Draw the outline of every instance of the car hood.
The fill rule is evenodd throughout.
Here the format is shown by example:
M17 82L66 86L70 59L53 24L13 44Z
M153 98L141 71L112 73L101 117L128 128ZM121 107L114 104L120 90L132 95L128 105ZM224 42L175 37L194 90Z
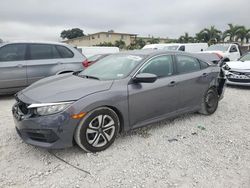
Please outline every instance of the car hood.
M239 70L250 71L250 61L243 61L245 62L239 61L229 61L231 62L227 62L227 64L230 68L236 70L234 69Z
M24 102L29 103L35 103L33 102L42 103L47 103L67 101L72 101L77 100L91 94L108 90L111 88L113 82L112 80L108 81L103 81L92 79L79 77L71 74L63 74L60 75L49 77L41 80L35 83L18 93L18 98Z

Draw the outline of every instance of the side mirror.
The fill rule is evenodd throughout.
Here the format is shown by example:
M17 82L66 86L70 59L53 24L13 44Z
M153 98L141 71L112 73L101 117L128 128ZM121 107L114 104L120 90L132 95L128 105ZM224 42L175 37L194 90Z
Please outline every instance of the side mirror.
M134 82L139 83L152 83L156 81L157 80L157 76L155 74L145 73L139 73L141 74L137 74L133 79Z

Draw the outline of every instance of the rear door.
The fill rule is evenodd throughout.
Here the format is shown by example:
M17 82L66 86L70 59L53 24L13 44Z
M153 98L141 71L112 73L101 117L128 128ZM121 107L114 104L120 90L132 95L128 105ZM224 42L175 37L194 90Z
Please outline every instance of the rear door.
M8 89L21 88L26 86L27 84L26 69L26 50L27 46L28 45L24 44L19 43L21 44L9 44L5 45L0 48L0 89Z
M181 96L179 102L179 108L182 109L191 109L200 105L201 103L202 98L206 90L207 90L212 79L211 74L209 69L209 65L205 62L200 61L197 59L193 57L185 55L178 55L178 53L175 57L176 61L176 67L178 75L178 88L180 88Z
M29 60L27 62L27 70L28 84L30 84L40 79L56 74L56 70L64 69L62 67L63 65L60 59L61 58L59 53L54 45L50 44L39 44L33 43L35 44L29 44L29 48L28 46L29 51L28 56Z

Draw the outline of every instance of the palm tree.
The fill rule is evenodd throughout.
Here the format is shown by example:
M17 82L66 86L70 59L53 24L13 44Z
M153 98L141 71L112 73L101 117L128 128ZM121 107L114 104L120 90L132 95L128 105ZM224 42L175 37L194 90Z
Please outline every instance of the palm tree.
M221 33L223 33L219 30L214 27L216 26L211 26L210 28L206 28L201 31L200 33L202 33L204 38L205 42L208 42L210 44L214 43L219 42L221 38Z
M241 28L237 31L237 34L235 38L237 42L240 38L241 46L246 38L246 40L247 44L248 43L250 36L250 29L246 29L245 26L241 26L243 27Z
M235 25L234 25L230 23L229 25L228 23L229 29L226 30L223 34L223 40L225 40L225 38L229 37L230 42L234 42L236 39L237 35L240 30L244 28L243 26Z
M185 34L179 37L178 41L181 43L185 43L194 42L194 38L190 36L189 35L186 31Z
M197 33L196 32L194 39L196 42L208 42L209 40L209 38L207 34L201 31Z

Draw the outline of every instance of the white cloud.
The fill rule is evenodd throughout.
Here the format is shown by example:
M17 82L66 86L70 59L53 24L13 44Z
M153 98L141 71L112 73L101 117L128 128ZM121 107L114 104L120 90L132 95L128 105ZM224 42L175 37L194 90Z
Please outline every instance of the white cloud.
M228 23L242 24L250 28L250 20L248 17L248 8L250 4L249 0L239 0L235 1L221 0L166 0L104 0L93 0L89 1L83 0L27 0L23 1L17 0L0 0L0 38L8 40L18 39L45 40L58 40L62 30L77 27L83 29L85 33L89 33L114 29L115 31L136 33L145 36L149 35L167 37L177 37L186 32L193 34L205 27L214 25L220 29L225 29Z

